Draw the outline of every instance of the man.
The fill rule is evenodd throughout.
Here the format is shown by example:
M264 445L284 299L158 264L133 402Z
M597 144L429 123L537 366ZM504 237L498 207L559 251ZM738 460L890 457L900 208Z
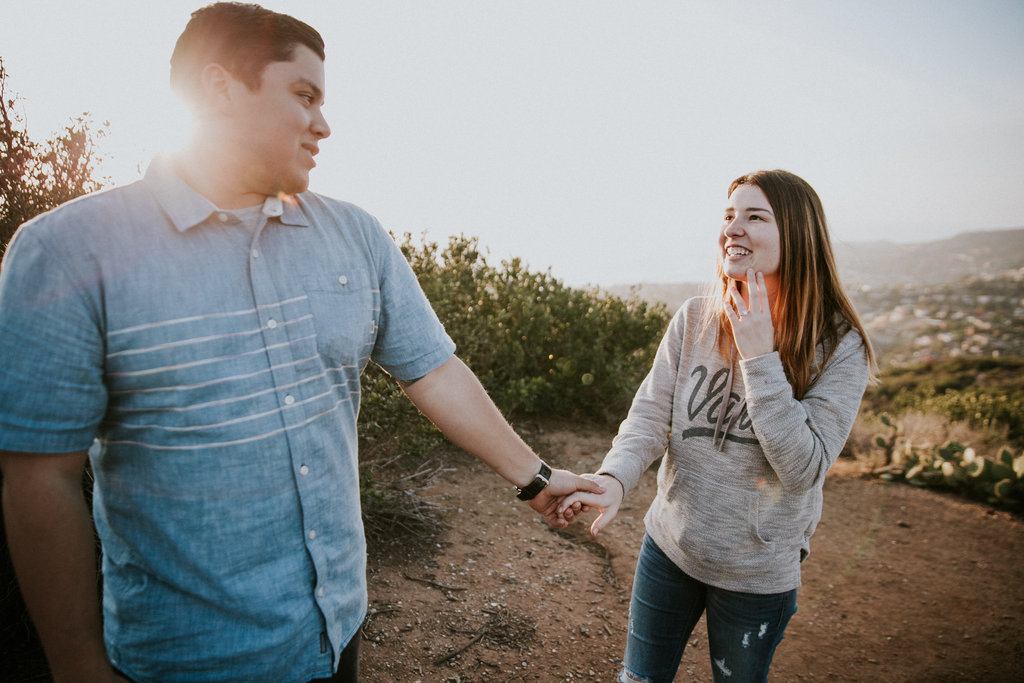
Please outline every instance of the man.
M0 370L0 440L4 511L10 548L22 589L57 681L150 680L356 680L360 626L367 602L356 454L359 374L371 358L397 378L414 404L455 443L490 465L554 524L558 501L578 488L598 492L599 487L564 470L551 471L513 432L455 351L396 246L374 219L356 207L306 191L320 142L331 133L320 109L324 101L324 43L316 31L298 20L251 5L219 3L195 12L171 56L171 83L195 111L196 129L182 153L154 161L142 181L69 203L24 225L11 243L0 276L0 343L7 357ZM79 484L87 456L95 473L94 516L103 547L103 618L96 595L91 527Z

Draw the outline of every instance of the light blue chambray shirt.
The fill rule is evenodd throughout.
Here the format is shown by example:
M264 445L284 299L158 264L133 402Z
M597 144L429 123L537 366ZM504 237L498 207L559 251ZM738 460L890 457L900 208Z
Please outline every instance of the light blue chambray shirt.
M137 681L303 681L332 674L332 661L361 625L366 609L365 548L359 503L356 420L360 395L359 375L370 358L401 380L417 379L444 363L455 350L397 246L375 219L356 207L307 192L284 202L282 215L268 218L261 210L222 212L180 180L164 160L156 159L142 181L71 202L24 225L13 240L0 275L0 449L33 452L71 452L88 448L95 473L94 513L103 548L105 638L112 663Z

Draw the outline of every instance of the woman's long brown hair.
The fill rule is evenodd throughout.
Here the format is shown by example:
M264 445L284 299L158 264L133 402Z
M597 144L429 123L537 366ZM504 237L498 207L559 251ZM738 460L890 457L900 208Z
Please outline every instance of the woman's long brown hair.
M870 341L851 302L841 286L823 208L817 194L807 182L788 171L772 170L747 174L733 181L729 189L729 197L740 185L752 185L762 189L772 208L780 234L780 261L778 273L778 293L772 310L775 344L796 399L802 398L815 376L831 357L842 334L852 328L860 334L873 377L877 367ZM717 328L718 346L724 358L730 359L733 341L725 307L731 305L728 291L731 281L724 273L723 255L719 252L713 305L709 311L708 322ZM816 349L821 344L825 354L820 367L815 362ZM741 292L744 283L738 282Z

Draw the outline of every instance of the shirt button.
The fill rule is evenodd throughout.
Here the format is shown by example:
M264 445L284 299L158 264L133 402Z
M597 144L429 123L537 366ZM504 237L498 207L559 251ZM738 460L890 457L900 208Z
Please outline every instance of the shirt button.
M310 530L308 533L308 538L313 541L316 537L316 535L317 535L315 530Z
M217 216L218 220L222 222L227 222L230 218L228 214L224 213L218 213Z
M294 404L295 400L293 396L289 394L284 397L284 402L286 405L290 405Z
M272 329L276 328L278 324L276 320L274 319L269 319L267 323L267 327L271 329Z
M260 254L258 250L254 249L251 251L252 258L256 259L259 258Z
M300 475L304 476L308 475L309 469L306 465L302 465L299 469L299 471Z
M342 286L347 285L348 280L346 276L342 275L338 279L339 284L344 285Z
M317 590L317 594L319 597L323 597L324 593L324 591L323 587L319 587Z

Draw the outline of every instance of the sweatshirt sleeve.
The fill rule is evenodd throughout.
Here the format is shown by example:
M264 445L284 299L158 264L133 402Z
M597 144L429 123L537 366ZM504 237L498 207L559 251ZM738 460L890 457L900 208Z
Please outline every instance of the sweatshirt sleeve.
M686 304L677 311L660 343L652 368L636 393L626 419L622 423L609 451L597 473L612 475L622 483L625 495L637 485L642 474L651 464L665 453L668 443L672 420L672 407L683 336L686 326Z
M869 374L869 362L859 334L852 329L841 339L835 352L801 400L794 399L792 388L785 375L778 351L739 362L745 383L748 413L765 456L785 489L796 494L819 486L845 444L858 412Z

